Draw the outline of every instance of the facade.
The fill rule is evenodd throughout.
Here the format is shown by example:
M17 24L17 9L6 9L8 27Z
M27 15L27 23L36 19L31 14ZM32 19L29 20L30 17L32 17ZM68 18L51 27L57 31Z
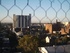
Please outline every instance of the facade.
M54 27L53 28L53 24L49 23L45 23L47 24L44 24L45 28L45 30L49 30L49 32L50 34L55 33L57 33L54 31L58 31L61 32L62 36L64 34L70 33L70 23L69 23L65 25L64 23L64 27L61 27L60 30L58 29L59 27L58 28L59 24L58 26L54 24L56 26ZM63 24L63 23L62 22L62 24ZM56 30L57 29L59 30Z
M27 28L31 26L31 14L27 15L15 15L14 13L13 18L13 26L14 30L16 28Z
M61 28L61 34L63 34L70 33L70 23L66 22L64 23L62 24L64 24L64 28Z
M44 24L45 28L45 30L48 30L51 35L52 33L52 24L50 23L46 23L48 24Z

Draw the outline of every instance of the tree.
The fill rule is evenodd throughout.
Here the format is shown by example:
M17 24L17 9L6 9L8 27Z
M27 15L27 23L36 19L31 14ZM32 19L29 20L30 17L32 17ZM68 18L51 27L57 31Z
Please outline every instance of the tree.
M20 32L21 30L21 28L15 28L16 33L17 32Z
M36 36L26 35L20 39L19 42L19 48L22 48L25 52L26 53L37 53L38 51L37 52L38 48L38 38Z
M11 47L16 47L18 44L18 40L17 36L14 32L10 31L9 35L10 43Z
M4 32L1 32L2 34L5 38L9 38L10 46L12 47L16 47L18 44L18 40L17 35L13 32L6 28L7 29L2 31Z
M18 44L18 40L16 34L9 29L8 26L3 26L0 22L0 44L3 48L4 46L7 47L16 48L16 47ZM3 40L3 38L8 38L10 40L7 41ZM13 49L9 50L9 51L13 51L11 50ZM6 41L5 42L5 43L2 42ZM7 44L7 42L8 42L8 43ZM3 43L3 44L2 45L2 43ZM15 50L14 49L14 51L15 51Z

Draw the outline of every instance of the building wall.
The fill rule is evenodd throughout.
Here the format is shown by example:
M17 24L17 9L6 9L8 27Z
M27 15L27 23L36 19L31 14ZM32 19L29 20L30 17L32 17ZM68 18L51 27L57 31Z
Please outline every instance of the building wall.
M50 35L52 32L52 24L50 22L48 25L48 23L43 26L45 26L45 30L49 30Z
M61 31L61 34L66 34L63 27L62 29L61 27L60 33Z
M70 24L67 24L65 28L61 28L60 32L62 33L60 34L65 34L69 33L70 25ZM45 30L49 30L50 35L53 31L52 30L52 24L50 22L48 25L48 23L43 26L45 26Z
M28 28L26 27L31 26L31 14L27 15L15 15L14 13L13 18L13 28Z
M69 23L66 28L66 32L69 33L70 25L70 23Z

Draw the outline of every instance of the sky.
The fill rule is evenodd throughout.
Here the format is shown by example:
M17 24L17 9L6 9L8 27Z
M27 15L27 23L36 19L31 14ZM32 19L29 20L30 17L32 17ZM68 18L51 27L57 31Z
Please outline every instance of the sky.
M42 23L55 22L56 18L57 19L62 22L65 22L70 21L70 0L0 0L0 21L3 22L13 22L13 14L20 15L27 15L31 14L31 19L32 17L31 22L33 23L37 23L41 22Z

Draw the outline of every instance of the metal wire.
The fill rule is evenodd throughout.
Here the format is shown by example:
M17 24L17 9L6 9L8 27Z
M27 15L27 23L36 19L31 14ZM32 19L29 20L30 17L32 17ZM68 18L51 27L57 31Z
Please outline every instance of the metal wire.
M39 1L39 3L35 5L38 5L38 6L36 6L36 8L35 8L30 4L31 0L27 0L27 2L26 2L25 6L21 8L20 6L18 5L19 3L17 3L18 1L17 0L12 0L14 4L12 4L12 6L11 5L9 9L6 7L6 5L3 3L2 2L5 2L6 0L5 1L4 0L0 0L0 5L2 8L5 9L5 11L7 11L6 16L3 17L1 17L0 21L2 22L2 21L8 17L11 18L11 22L13 20L13 14L12 15L10 15L11 12L10 11L15 7L20 10L21 12L20 12L22 16L22 15L25 14L25 12L27 12L28 15L30 13L32 14L32 21L33 21L33 18L38 20L38 21L42 23L42 21L44 21L45 19L48 20L51 23L51 22L54 22L55 19L58 19L60 22L64 22L66 20L66 21L70 22L70 20L69 17L68 17L70 13L69 12L70 12L70 1L69 0L36 0ZM55 1L57 1L59 3L60 6L58 10L57 9L53 7L54 5L53 5L55 3ZM44 5L43 4L44 4L43 1L48 2L49 1L49 7L48 6L46 6L47 8L44 8ZM66 10L64 9L65 2L67 3L68 9L67 9ZM52 13L53 13L52 16L53 16L53 18L51 18L51 16L50 16L51 14L49 15L49 13L51 13L50 11L51 11L52 8ZM59 15L61 11L62 12L62 16L65 16L61 18ZM43 16L41 18L37 15L37 13ZM27 7L30 8L30 9L28 9L29 12L26 11ZM56 3L57 7L59 6ZM43 10L39 12L39 10ZM20 0L20 1L23 1L23 0ZM47 23L47 21L44 22ZM24 0L24 2L26 1ZM46 5L48 4L46 3ZM31 9L31 11L29 11ZM0 13L2 13L1 11ZM55 14L54 16L53 14ZM39 13L42 13L42 14ZM8 5L10 5L8 4ZM2 16L0 15L0 16ZM10 1L11 2L11 1ZM23 4L22 4L23 5ZM15 10L15 9L14 9ZM32 13L31 13L32 12ZM44 14L45 13L45 14Z

